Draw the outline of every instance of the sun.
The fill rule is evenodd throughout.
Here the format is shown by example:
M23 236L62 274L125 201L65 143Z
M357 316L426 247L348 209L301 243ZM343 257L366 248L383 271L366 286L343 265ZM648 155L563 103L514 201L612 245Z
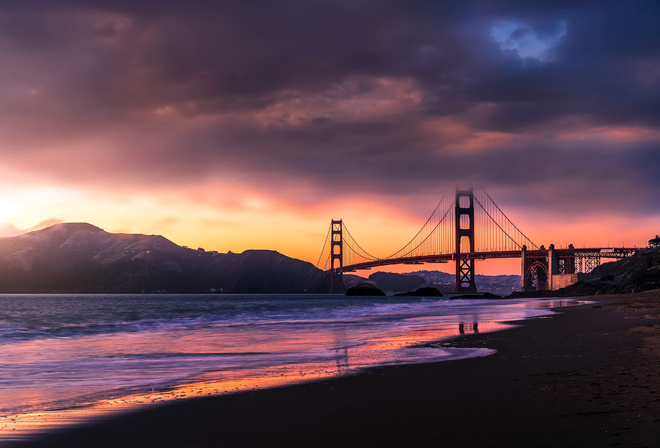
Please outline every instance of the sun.
M9 224L9 221L18 214L20 210L20 206L13 201L3 196L0 196L0 225L4 225Z

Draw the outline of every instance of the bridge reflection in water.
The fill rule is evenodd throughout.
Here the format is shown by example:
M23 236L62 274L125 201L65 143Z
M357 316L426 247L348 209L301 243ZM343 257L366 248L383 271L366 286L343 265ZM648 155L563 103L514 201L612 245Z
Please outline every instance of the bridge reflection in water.
M606 248L576 248L572 246L558 249L551 243L547 249L534 243L513 223L483 189L475 194L472 189L457 189L454 197L444 196L421 229L403 248L384 258L375 257L361 247L351 234L343 220L332 220L317 266L327 272L330 280L329 290L333 293L344 293L343 273L389 265L455 262L455 292L476 292L475 279L475 260L517 258L521 259L521 291L544 290L555 290L577 282L580 274L589 272L599 265L602 258L619 259L628 257L633 253L642 249L626 247Z
M471 324L459 323L458 329L459 333L459 334L472 333L479 333L478 324L478 322L474 322Z

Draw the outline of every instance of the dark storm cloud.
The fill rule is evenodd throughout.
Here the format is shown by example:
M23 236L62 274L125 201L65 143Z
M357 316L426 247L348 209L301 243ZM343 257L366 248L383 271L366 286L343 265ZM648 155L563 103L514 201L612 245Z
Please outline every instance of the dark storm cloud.
M351 159L339 155L332 157L334 142L329 140L327 147L305 157L283 154L263 159L260 171L274 170L289 177L308 176L329 181L325 186L328 195L349 194L357 189L362 192L381 193L390 196L404 195L434 189L440 193L440 185L453 187L457 181L464 180L486 187L503 186L514 192L510 198L512 203L541 210L560 209L568 212L612 209L619 212L632 211L642 214L656 214L660 207L657 174L660 170L660 153L657 144L615 145L570 143L559 147L552 142L540 142L533 145L518 143L493 151L469 153L442 153L410 147L412 139L387 130L374 129L368 146L350 149ZM558 195L550 198L534 191L538 187L542 191L549 185ZM398 152L387 145L400 144ZM296 147L297 142L289 142L290 149Z
M5 1L0 7L1 104L2 153L20 159L21 154L91 138L112 138L116 143L106 175L157 183L250 172L252 179L305 179L319 188L334 182L336 192L372 191L387 194L413 194L439 182L453 183L460 179L513 187L607 180L607 192L620 200L632 189L644 191L625 205L636 210L660 190L660 179L650 174L659 164L658 136L641 141L579 140L579 133L606 127L658 129L660 95L660 5L656 2L573 2L301 1ZM456 150L478 133L514 133L525 138L476 150ZM567 126L574 130L575 140L556 138ZM394 106L380 101L398 93ZM584 194L594 199L602 192L585 189ZM460 124L465 128L458 137L454 129Z

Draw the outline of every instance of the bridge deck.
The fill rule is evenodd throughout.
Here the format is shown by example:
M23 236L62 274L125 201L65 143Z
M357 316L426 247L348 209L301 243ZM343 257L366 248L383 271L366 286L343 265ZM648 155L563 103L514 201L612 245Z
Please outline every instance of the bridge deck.
M383 266L403 264L445 263L451 261L455 261L457 257L453 254L442 254L380 259L348 265L335 269L336 272L349 272ZM641 248L622 248L592 248L554 249L557 256L561 258L575 257L608 258L619 259L628 257L633 253L642 250ZM511 251L493 251L466 253L460 254L460 259L472 259L479 260L513 258L521 258L522 250L513 250ZM548 253L548 249L540 249L536 250L527 250L527 257L547 257Z

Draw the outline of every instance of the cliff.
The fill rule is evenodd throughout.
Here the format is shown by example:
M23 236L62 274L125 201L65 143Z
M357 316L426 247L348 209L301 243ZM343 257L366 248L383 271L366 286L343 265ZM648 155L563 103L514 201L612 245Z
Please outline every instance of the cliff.
M592 289L597 294L631 293L660 288L660 248L650 248L634 254L628 258L614 262L602 264L588 274L583 286L578 284L574 289L581 287ZM572 291L569 286L566 291Z

